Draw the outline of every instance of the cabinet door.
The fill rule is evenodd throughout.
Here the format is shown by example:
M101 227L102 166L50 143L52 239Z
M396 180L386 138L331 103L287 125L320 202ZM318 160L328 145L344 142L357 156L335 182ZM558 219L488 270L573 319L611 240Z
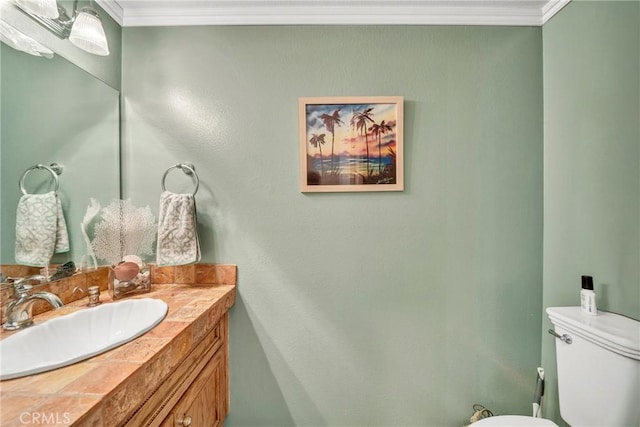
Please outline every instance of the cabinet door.
M225 351L217 351L188 390L174 408L169 418L173 418L174 426L209 427L221 426L226 415L227 399Z

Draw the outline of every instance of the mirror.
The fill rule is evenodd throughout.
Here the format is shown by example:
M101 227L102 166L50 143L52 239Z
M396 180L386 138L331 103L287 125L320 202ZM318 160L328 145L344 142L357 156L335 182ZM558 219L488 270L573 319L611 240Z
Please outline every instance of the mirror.
M87 249L80 226L91 198L95 198L104 206L120 196L119 166L119 92L57 54L51 59L27 55L0 42L0 89L1 97L0 134L1 138L0 153L1 200L0 213L0 265L15 264L15 234L17 204L22 194L18 185L26 170L35 165L58 163L64 168L59 177L59 196L61 201L69 237L69 252L54 255L50 263L58 264L73 260L78 266ZM54 180L48 170L33 170L25 177L24 185L28 193L43 193L54 189Z

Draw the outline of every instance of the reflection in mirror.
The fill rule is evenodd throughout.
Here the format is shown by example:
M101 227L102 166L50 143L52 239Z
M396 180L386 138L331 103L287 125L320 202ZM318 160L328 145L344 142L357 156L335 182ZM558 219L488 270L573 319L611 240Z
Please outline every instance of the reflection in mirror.
M0 157L1 194L0 219L0 265L15 265L16 211L21 194L19 183L26 170L37 164L49 165L55 162L63 166L63 172L59 177L59 194L69 235L69 252L54 255L50 263L59 265L72 260L79 266L86 249L80 225L92 197L104 205L119 197L119 92L57 55L50 59L28 55L0 43L1 136ZM24 185L29 193L43 193L53 190L50 173L35 171L25 179Z

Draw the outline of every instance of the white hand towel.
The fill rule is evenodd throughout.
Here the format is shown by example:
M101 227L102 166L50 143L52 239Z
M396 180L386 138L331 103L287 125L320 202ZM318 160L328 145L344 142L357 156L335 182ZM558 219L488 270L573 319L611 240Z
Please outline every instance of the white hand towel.
M61 253L69 251L69 238L60 200L53 190L52 192L40 194L27 194L22 196L18 202L16 220L15 263L33 266L48 266L54 253Z
M157 246L157 266L181 265L199 262L201 257L197 227L195 200L192 194L180 194L164 191L160 196Z

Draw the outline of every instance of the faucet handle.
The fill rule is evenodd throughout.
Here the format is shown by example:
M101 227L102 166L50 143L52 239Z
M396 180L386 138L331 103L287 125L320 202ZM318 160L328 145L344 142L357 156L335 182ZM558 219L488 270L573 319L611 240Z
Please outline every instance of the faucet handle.
M96 306L101 304L100 297L100 291L99 286L95 285L93 286L89 286L87 289L89 302L88 302L87 306L91 307ZM85 290L79 286L74 288L73 293L74 295L78 292L85 295Z
M28 284L23 283L19 282L15 282L14 285L13 290L13 294L15 298L19 298L23 296L28 295L33 286Z
M35 280L40 281L38 282L43 283L47 281L46 277L42 275L32 275L34 276L29 276L21 279L15 282L13 287L14 293L14 297L19 298L23 296L28 295L33 286L27 283Z
M100 290L99 286L95 285L94 286L90 286L87 288L88 290L89 303L88 304L89 307L96 306L101 304L100 297Z

